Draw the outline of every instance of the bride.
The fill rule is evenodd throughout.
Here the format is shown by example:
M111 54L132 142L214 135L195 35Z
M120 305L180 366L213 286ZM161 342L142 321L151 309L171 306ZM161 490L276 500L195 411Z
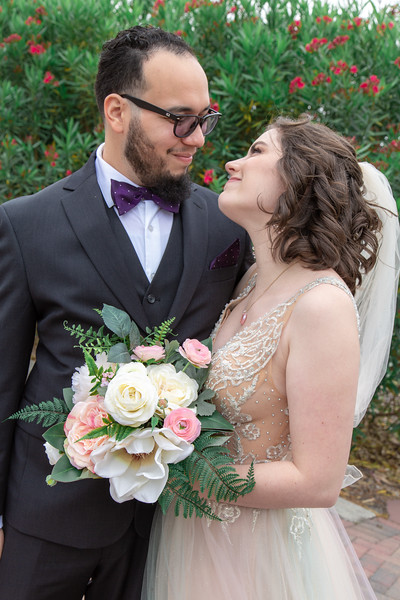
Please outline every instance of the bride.
M334 509L341 487L361 476L355 467L347 467L353 425L359 423L385 370L392 332L398 275L398 241L399 227L394 200L385 178L369 164L358 164L351 144L327 128L304 117L296 121L279 118L253 143L246 156L226 164L229 179L219 199L220 210L247 230L253 242L256 261L239 285L236 298L227 305L213 333L213 359L207 386L216 392L214 400L219 411L235 426L229 443L239 475L246 476L250 462L255 461L255 489L234 504L210 502L222 521L176 518L172 510L154 521L142 600L362 600L376 598Z

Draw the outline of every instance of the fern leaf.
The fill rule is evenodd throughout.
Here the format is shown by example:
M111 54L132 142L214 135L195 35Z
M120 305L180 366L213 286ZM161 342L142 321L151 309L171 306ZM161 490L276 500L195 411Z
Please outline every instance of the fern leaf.
M66 420L69 410L65 402L54 397L53 401L45 401L41 402L37 405L33 404L29 405L22 409L11 415L7 420L18 419L27 422L36 422L44 427L50 427L58 423L62 423Z

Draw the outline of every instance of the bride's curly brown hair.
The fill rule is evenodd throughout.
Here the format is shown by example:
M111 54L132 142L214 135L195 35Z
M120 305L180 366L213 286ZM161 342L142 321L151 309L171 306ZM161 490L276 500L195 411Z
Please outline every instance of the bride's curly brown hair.
M305 265L316 270L333 268L346 283L353 294L363 275L373 267L376 261L379 243L377 236L382 224L372 204L363 197L363 175L353 147L350 142L320 123L312 122L310 116L302 115L297 121L279 116L266 130L278 129L282 155L277 164L278 171L284 183L286 190L280 197L267 226L273 238L273 256L287 263L299 258Z

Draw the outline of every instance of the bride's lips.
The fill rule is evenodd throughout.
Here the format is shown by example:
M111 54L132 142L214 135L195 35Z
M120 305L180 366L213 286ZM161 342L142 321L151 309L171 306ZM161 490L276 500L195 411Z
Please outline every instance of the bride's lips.
M241 180L241 179L234 177L230 177L225 184L224 189L228 184L236 182L240 182Z

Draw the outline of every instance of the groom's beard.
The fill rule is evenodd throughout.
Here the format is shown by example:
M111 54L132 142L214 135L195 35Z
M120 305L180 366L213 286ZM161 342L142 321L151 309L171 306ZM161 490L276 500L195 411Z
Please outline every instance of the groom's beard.
M126 158L134 171L137 175L142 185L151 189L154 194L162 198L172 205L178 205L184 200L190 196L191 190L191 182L188 172L179 177L173 177L167 170L166 165L164 160L156 155L154 146L149 141L138 122L132 119L129 129L124 152Z

